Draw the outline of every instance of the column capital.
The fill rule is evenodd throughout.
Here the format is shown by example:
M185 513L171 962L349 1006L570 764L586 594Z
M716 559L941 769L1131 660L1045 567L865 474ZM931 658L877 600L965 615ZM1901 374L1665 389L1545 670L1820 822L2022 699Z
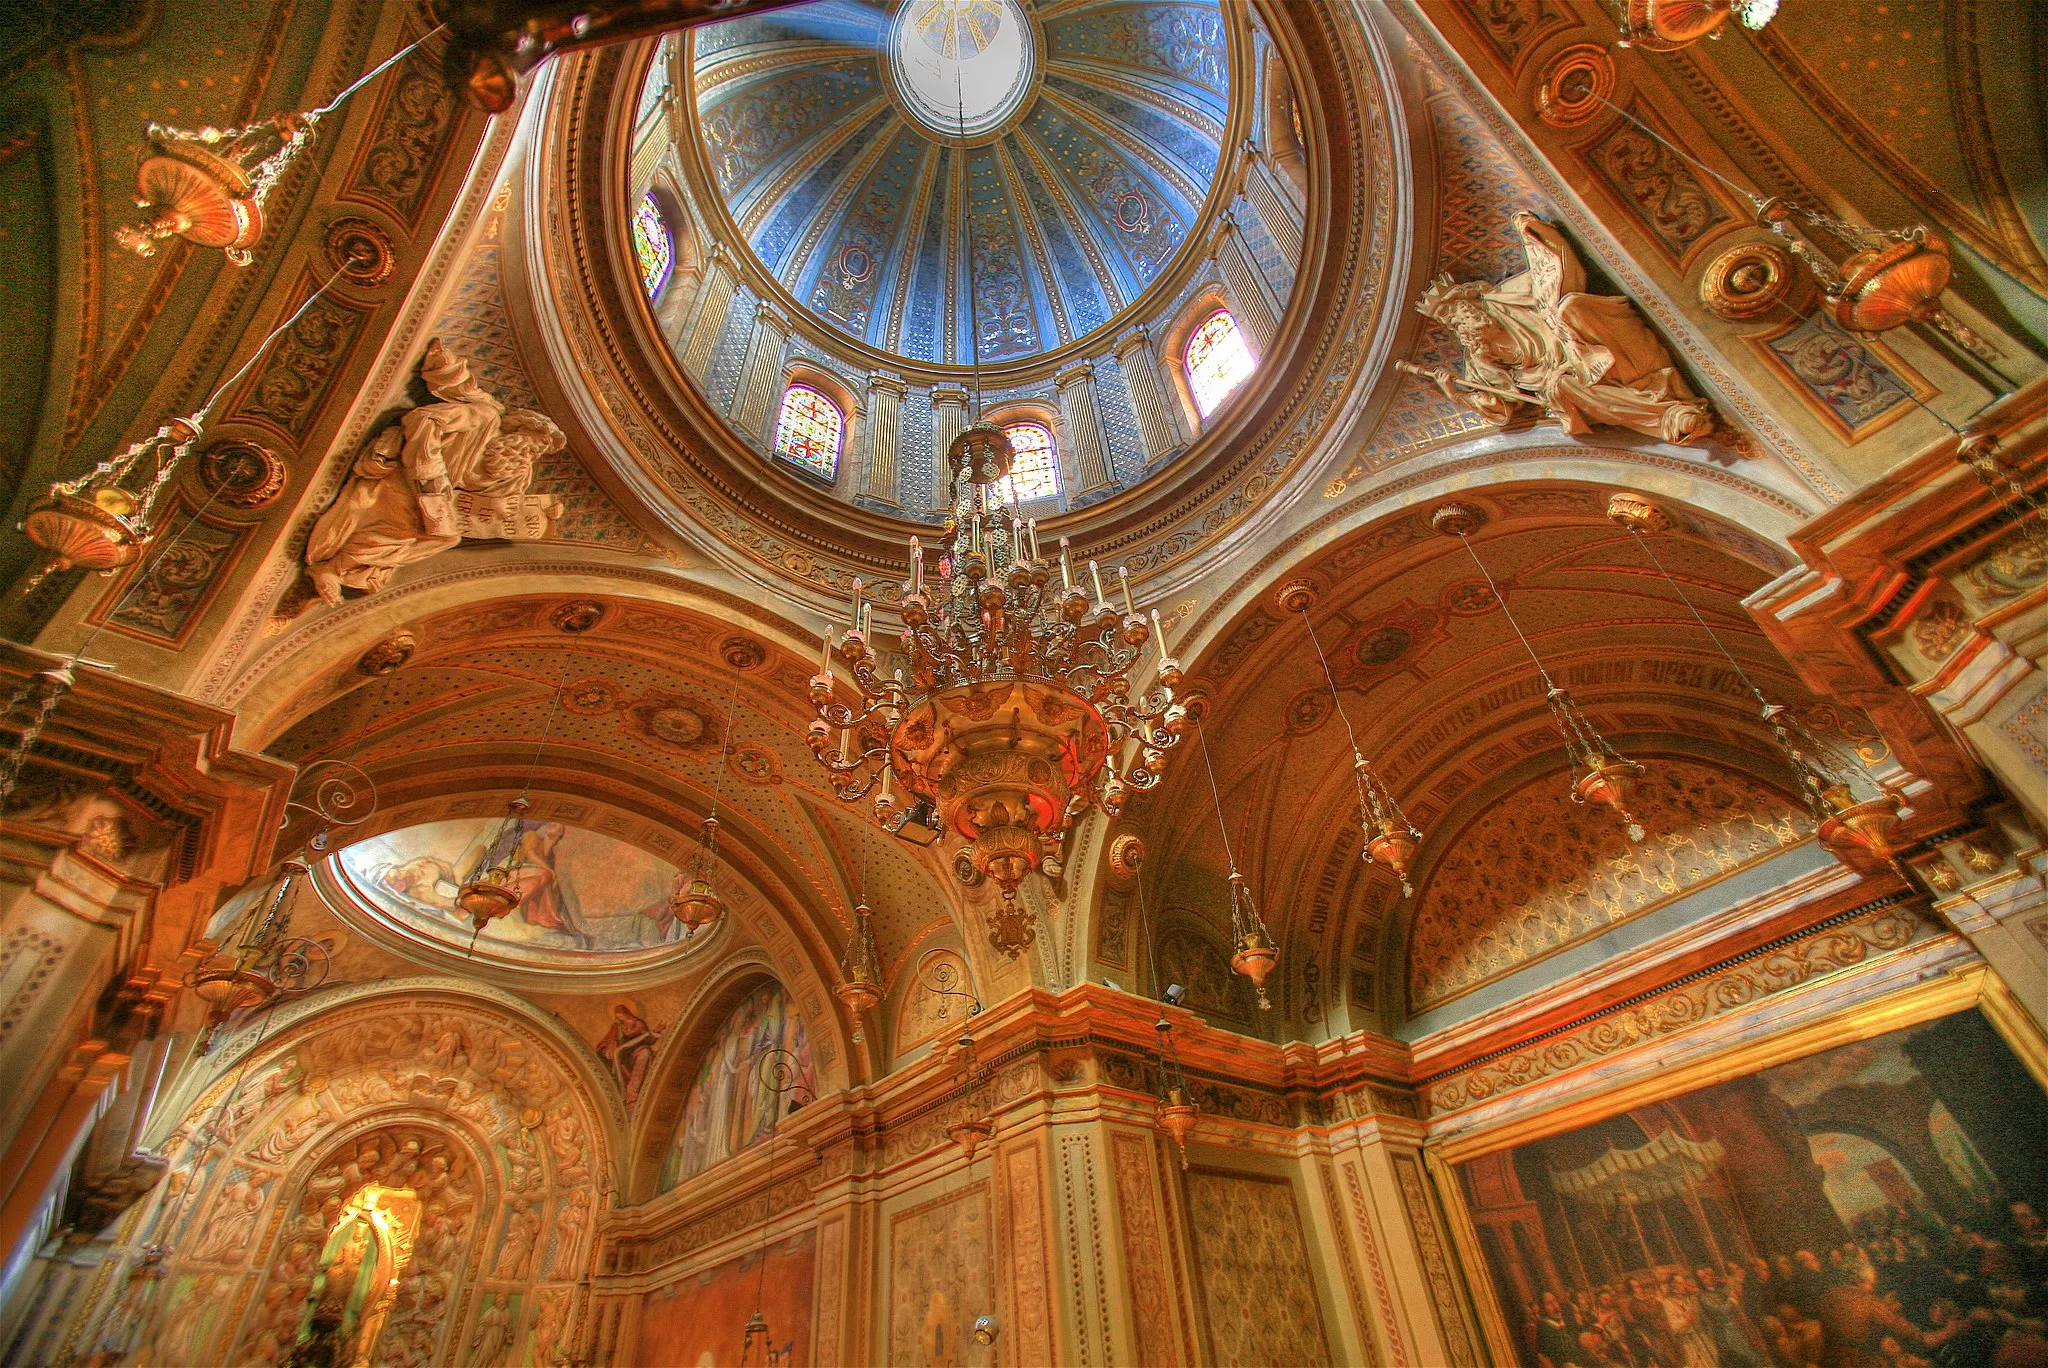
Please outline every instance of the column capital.
M1092 381L1095 373L1093 365L1084 359L1072 363L1058 371L1054 377L1055 387L1063 391L1080 383Z
M773 329L786 335L791 329L790 320L775 304L767 300L757 300L754 307L754 317L760 326Z
M932 402L935 406L943 404L956 404L964 408L968 404L969 394L965 387L955 384L941 384L933 386L930 392Z
M900 375L884 371L869 372L867 379L867 386L871 394L882 394L891 395L900 400L907 394L908 385Z
M1117 336L1113 345L1113 352L1120 360L1132 351L1142 346L1150 346L1153 340L1150 328L1142 323L1129 328Z

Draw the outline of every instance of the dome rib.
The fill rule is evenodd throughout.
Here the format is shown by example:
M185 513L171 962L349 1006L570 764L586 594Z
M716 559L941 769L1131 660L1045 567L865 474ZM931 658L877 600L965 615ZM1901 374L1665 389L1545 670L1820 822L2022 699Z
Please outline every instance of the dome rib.
M1011 365L1072 344L1114 324L1193 242L1219 166L1230 109L1229 41L1220 0L988 0L992 37L982 60L1022 62L1017 106L983 105L991 130L958 155L932 126L931 51L888 46L935 41L887 0L825 0L698 29L691 50L692 87L711 182L755 259L797 305L861 345L915 363L966 365L977 325L982 362ZM974 323L959 306L968 268L968 215L973 227ZM919 114L903 103L915 81Z

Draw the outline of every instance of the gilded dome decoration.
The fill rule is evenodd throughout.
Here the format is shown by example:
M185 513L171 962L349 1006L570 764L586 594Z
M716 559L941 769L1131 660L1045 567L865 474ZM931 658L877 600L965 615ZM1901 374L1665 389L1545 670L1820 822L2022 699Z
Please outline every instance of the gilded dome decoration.
M764 275L830 328L872 349L916 363L969 365L977 325L981 363L1019 362L1068 345L1116 321L1198 241L1222 160L1233 68L1226 16L1214 1L1045 7L1032 0L914 0L894 6L866 0L831 2L713 25L697 33L690 55L696 118L711 185Z

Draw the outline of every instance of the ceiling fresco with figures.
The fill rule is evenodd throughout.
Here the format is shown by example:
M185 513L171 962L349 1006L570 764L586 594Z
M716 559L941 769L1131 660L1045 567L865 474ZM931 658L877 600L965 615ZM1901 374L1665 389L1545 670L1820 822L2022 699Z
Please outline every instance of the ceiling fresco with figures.
M1203 238L1233 99L1232 24L1218 3L1066 0L915 0L894 6L863 0L829 2L697 29L689 53L696 122L712 183L764 271L825 324L878 351L936 365L1020 362L1106 328ZM965 118L965 150L952 130Z
M791 658L751 642L738 682L717 654L732 635L713 621L654 606L608 607L571 648L539 603L514 602L431 617L412 630L421 647L404 669L382 681L350 676L348 692L316 708L275 742L276 751L302 759L345 758L376 773L385 800L379 821L402 824L343 850L340 863L355 903L461 954L470 937L444 908L450 878L460 879L479 830L498 821L531 769L535 802L529 844L549 844L562 881L560 926L495 925L479 937L479 952L510 966L619 970L692 953L662 916L675 873L695 858L702 814L720 803L720 860L741 868L748 885L729 894L744 920L791 916L773 900L793 897L810 906L836 957L863 893L892 957L948 920L952 883L940 859L885 835L831 797L804 739L808 673ZM476 781L451 789L448 774L488 756L494 778L487 798Z

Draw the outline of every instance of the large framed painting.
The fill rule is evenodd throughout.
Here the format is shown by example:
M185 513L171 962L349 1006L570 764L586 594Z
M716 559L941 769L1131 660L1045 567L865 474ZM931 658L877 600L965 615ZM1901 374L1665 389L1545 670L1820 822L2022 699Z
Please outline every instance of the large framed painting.
M1836 1047L1463 1162L1457 1170L1468 1217L1520 1362L1552 1368L1873 1368L2048 1363L2048 1224L2048 1094L1987 1018L1971 1009Z

